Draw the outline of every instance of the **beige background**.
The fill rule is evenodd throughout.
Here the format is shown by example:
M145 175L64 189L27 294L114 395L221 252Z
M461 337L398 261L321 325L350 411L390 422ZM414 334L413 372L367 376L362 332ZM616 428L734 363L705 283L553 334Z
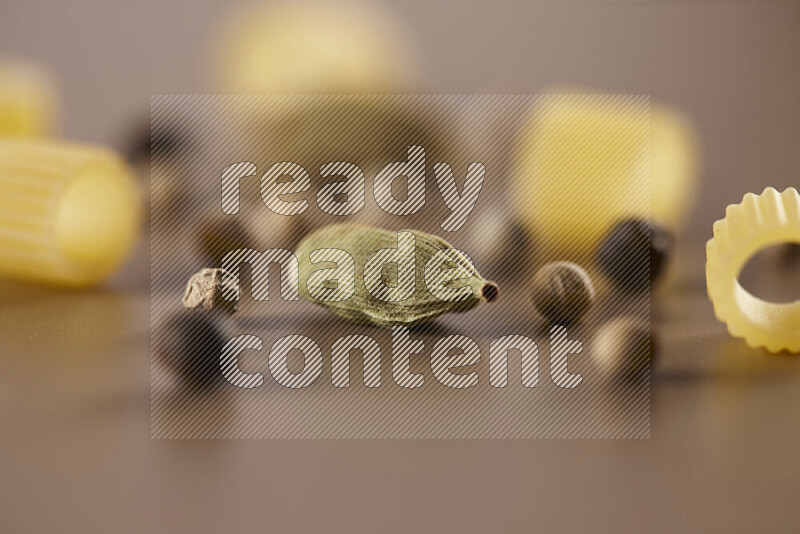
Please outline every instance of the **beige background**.
M699 206L682 249L677 282L657 304L657 328L663 348L653 383L652 439L644 441L368 441L364 442L240 441L165 442L149 440L149 414L147 257L143 250L111 287L87 293L55 292L4 282L0 286L0 532L235 532L246 528L270 532L351 531L526 532L796 532L800 521L796 503L800 441L800 360L752 350L725 335L704 295L702 242L710 236L710 223L747 191L800 184L800 60L800 2L787 2L433 2L420 0L389 5L413 38L429 91L450 93L535 92L551 84L580 84L618 92L651 94L653 98L682 108L695 119L704 149L703 187ZM0 4L0 52L41 60L59 75L66 97L63 133L70 137L120 146L130 127L146 117L151 93L206 92L204 65L209 40L229 2L77 2L2 0Z
M613 92L643 93L684 110L695 120L703 146L705 182L693 232L699 240L709 238L710 226L727 204L740 200L744 192L772 185L779 189L798 184L800 124L800 2L653 0L649 1L527 2L517 0L442 2L404 0L388 4L388 9L413 40L425 91L444 93L534 93L554 84L576 84ZM3 0L0 6L0 53L36 58L52 68L62 82L66 97L63 134L78 139L119 145L126 138L126 128L148 115L151 94L210 92L207 60L216 30L234 3L204 0L114 2L92 1Z

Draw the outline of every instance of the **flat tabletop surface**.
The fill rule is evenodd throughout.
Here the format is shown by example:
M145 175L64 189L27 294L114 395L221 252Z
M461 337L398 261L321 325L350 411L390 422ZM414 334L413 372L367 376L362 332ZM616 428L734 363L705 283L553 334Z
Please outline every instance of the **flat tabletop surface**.
M680 256L674 277L654 298L653 327L661 346L652 377L650 439L632 440L150 440L149 305L146 254L141 253L109 287L86 292L55 291L8 282L2 282L0 374L0 481L0 530L6 532L116 531L222 532L260 524L266 531L354 530L499 532L568 530L641 531L793 532L800 522L795 504L800 473L797 451L800 446L800 358L754 350L728 336L723 325L717 322L705 293L697 249L689 249Z
M259 440L150 440L149 284L147 255L142 249L123 273L103 289L64 293L0 280L0 533L6 533L279 532L602 532L797 533L800 529L797 499L800 480L800 358L755 351L727 334L705 294L703 240L710 237L712 223L746 193L797 186L800 163L800 74L800 4L796 1L609 0L600 2L391 0L384 3L416 48L422 92L527 94L566 84L623 94L644 94L683 111L694 121L702 147L702 185L673 283L661 288L654 303L653 325L661 347L652 378L650 439L633 440ZM212 42L235 2L228 0L174 0L167 2L4 0L0 8L0 48L3 53L43 63L59 81L64 107L60 133L69 139L122 147L134 125L147 123L152 94L216 93L206 68ZM786 285L762 275L764 290L780 294Z

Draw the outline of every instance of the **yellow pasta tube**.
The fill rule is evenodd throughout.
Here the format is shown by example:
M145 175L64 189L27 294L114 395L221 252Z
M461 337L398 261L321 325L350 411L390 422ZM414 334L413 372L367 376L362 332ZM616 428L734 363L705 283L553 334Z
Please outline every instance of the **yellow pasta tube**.
M42 69L32 64L0 58L0 137L14 136L21 137L38 137L52 134L55 128L57 112L56 93L52 80Z
M46 140L2 139L0 143L0 266L0 274L28 281L62 286L81 287L99 283L111 275L129 254L137 237L140 217L141 195L126 164L112 152L97 147Z

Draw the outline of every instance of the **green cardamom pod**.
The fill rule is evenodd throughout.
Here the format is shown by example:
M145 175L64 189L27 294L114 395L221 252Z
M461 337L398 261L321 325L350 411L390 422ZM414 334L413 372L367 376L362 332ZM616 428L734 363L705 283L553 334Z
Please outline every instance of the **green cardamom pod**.
M358 323L387 327L410 326L428 321L448 312L462 312L472 309L481 301L491 302L499 295L497 286L480 276L467 256L439 237L416 230L390 231L374 227L352 224L337 224L324 227L309 234L299 243L296 256L299 262L299 289L304 298L324 306L339 316Z

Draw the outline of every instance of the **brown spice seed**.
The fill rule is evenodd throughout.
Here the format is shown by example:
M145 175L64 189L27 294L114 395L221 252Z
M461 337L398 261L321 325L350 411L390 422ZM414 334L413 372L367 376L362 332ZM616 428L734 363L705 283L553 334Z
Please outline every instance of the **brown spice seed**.
M544 266L536 273L533 283L533 303L537 311L551 322L561 324L569 324L579 321L585 314L591 306L595 298L595 290L592 282L585 270L576 264L569 262L554 262Z
M236 290L234 278L229 276L223 269L205 268L192 276L187 284L182 301L186 308L203 310L220 309L232 312L236 310L236 301L227 300L224 295L226 291Z

